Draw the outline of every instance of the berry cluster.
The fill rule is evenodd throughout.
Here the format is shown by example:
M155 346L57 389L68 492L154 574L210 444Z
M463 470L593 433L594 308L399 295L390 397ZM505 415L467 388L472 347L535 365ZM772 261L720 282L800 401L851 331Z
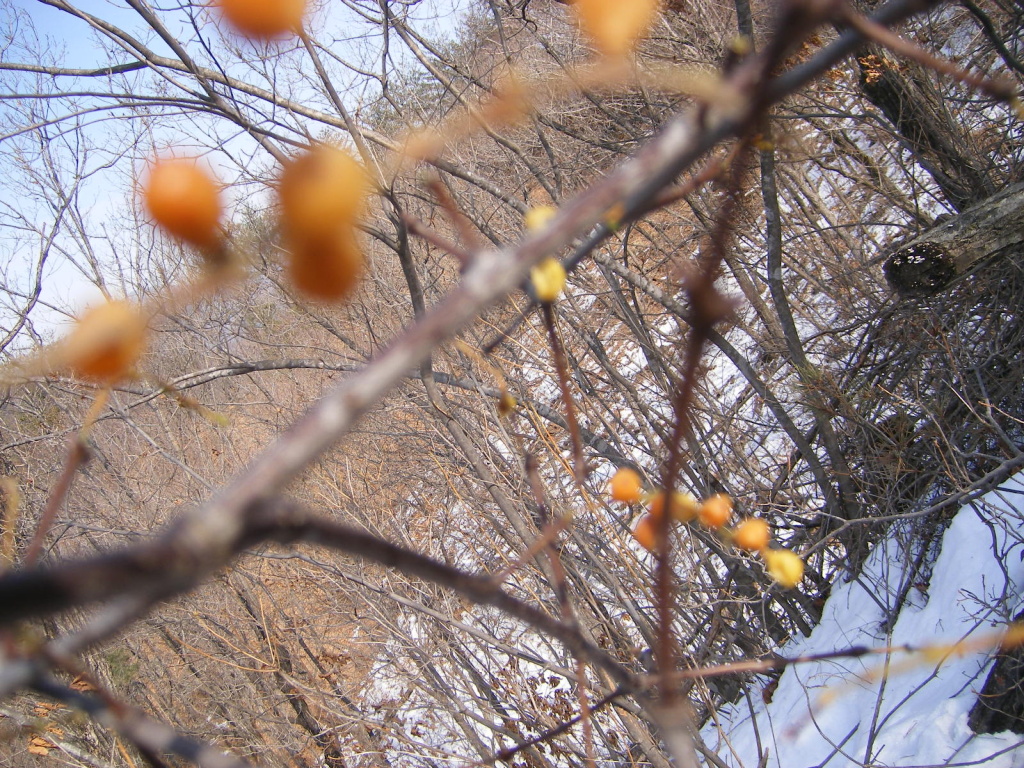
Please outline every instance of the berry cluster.
M307 298L328 302L344 300L354 289L363 271L363 258L354 233L370 189L364 168L342 149L319 143L285 163L276 188L283 244L288 252L288 272L292 285ZM153 161L139 190L143 205L154 222L171 238L196 250L213 273L228 265L226 236L221 223L223 209L221 184L205 169L192 159L166 158ZM148 318L144 310L125 301L110 301L82 315L73 332L55 347L49 366L107 387L132 376L146 345ZM216 0L215 5L222 17L241 34L259 42L287 35L301 35L307 0Z
M733 501L727 494L715 494L700 502L692 493L675 491L669 503L664 491L646 492L639 474L631 468L621 468L610 479L609 492L614 501L630 504L646 504L647 510L634 527L633 536L639 544L651 553L656 552L667 506L670 519L683 524L698 521L707 528L721 532L724 539L740 550L759 554L763 558L767 572L775 582L786 588L793 588L802 580L804 567L802 559L790 550L771 547L771 532L769 524L761 518L750 517L741 521L733 528L726 527L733 514Z

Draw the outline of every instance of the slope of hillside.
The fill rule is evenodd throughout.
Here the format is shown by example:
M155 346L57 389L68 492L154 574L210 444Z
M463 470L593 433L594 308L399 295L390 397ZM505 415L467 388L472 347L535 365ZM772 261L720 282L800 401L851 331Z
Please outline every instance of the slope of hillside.
M789 666L773 692L767 680L763 697L753 696L717 713L702 734L708 746L730 766L784 766L788 767L979 765L1008 768L1024 765L1024 738L1017 733L975 734L967 721L990 672L993 642L1002 626L1020 611L1024 587L1024 479L1019 473L999 488L960 509L946 530L931 569L912 575L898 533L876 546L859 578L835 586L820 624L809 637L795 639L779 650L786 657L827 653L860 647L901 649ZM1006 682L1019 687L1020 679Z

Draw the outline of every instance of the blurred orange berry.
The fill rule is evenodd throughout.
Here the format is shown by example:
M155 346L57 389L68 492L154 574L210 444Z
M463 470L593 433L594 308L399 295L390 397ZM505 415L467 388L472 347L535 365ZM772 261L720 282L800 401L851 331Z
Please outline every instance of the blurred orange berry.
M659 5L658 0L573 0L573 4L582 26L603 53L615 56L620 56L629 52L635 44L637 39L643 35L652 24Z
M493 96L481 103L475 117L477 122L486 127L496 127L501 125L517 123L536 109L533 100L535 94L531 87L513 75L495 83L492 92Z
M214 0L214 4L228 22L242 34L252 38L268 39L300 31L307 4L307 0Z
M356 223L364 208L369 189L368 179L362 166L344 150L327 145L317 145L285 165L278 186L283 242L290 254L289 269L291 278L298 289L309 297L323 301L341 300L355 288L363 271L363 257L355 237Z
M144 204L154 221L172 236L194 246L211 250L217 245L221 237L219 222L222 212L219 184L192 160L178 159L157 160L150 168L142 190Z
M633 537L640 545L650 552L654 553L657 549L657 543L660 533L659 528L661 524L659 518L650 514L648 514L639 519L632 532Z
M676 491L673 495L673 500L671 506L671 517L681 523L689 523L697 516L699 505L697 500L692 493ZM650 500L649 513L659 519L665 512L665 493L661 490Z
M785 588L792 588L798 585L803 578L804 564L801 558L790 550L784 549L766 549L763 553L767 570L772 579Z
M76 377L104 384L111 384L130 375L145 348L147 333L147 324L140 312L126 301L112 301L87 311L79 320L72 332L59 344L58 353L61 367L67 367Z
M717 529L725 525L731 517L733 509L732 499L726 494L715 494L704 501L701 505L699 512L699 518L702 524L710 528Z
M278 188L283 224L289 233L295 236L312 239L333 236L340 226L351 226L362 213L369 190L367 175L361 164L346 151L327 144L316 144L308 150L287 162L280 177Z
M293 285L308 298L323 302L338 302L355 290L364 270L364 258L353 233L340 233L334 237L317 241L299 241L291 244L289 253L288 274Z
M635 503L640 500L642 492L642 482L638 473L632 469L624 467L616 471L609 482L610 494L613 500L626 503Z
M767 549L770 539L770 526L765 520L758 518L747 518L738 525L733 533L733 542L736 547L748 551L758 551Z
M498 401L497 409L500 416L506 416L512 413L518 406L518 400L507 391L502 391Z

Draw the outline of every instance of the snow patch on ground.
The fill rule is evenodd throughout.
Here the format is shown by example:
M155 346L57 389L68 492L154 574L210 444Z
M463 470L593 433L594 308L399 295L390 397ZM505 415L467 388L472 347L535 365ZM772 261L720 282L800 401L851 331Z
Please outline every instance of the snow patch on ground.
M930 648L924 651L878 653L791 666L783 673L769 703L763 702L753 690L750 700L721 709L700 733L707 746L731 767L838 768L845 766L988 766L992 768L1024 768L1024 737L1014 733L975 735L968 726L969 713L988 674L992 648L982 647L1021 608L1024 578L1024 475L1019 475L960 510L942 537L941 549L928 582L905 583L911 576L906 554L896 535L876 546L859 578L835 585L820 623L809 637L795 638L779 651L786 657L827 653L858 646ZM953 652L938 647L966 640L975 644L970 650ZM909 595L897 612L900 593Z

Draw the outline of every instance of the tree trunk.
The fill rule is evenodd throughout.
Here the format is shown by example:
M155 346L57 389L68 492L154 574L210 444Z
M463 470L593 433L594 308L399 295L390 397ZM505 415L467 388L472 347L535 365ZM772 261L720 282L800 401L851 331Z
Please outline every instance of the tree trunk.
M942 221L909 242L902 245L885 260L884 271L891 288L906 298L933 295L942 291L958 278L992 261L1020 251L1024 244L1024 184L1018 184L1007 188L958 215Z
M857 59L861 74L861 85L868 100L878 108L892 124L908 149L933 178L952 207L960 212L996 191L996 183L988 172L986 159L974 152L959 126L954 123L943 104L942 97L932 85L929 73L912 63L899 62L881 47L873 46Z

